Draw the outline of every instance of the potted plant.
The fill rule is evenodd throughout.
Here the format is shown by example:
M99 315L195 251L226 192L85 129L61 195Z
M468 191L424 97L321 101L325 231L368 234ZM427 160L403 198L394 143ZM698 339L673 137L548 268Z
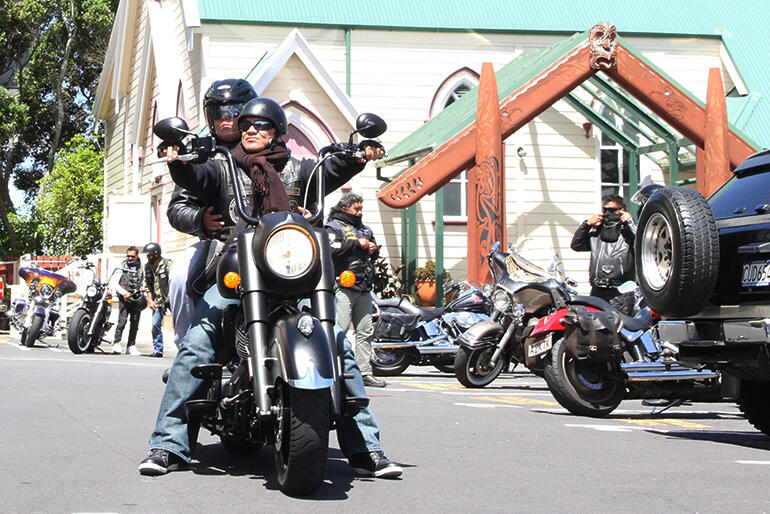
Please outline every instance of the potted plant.
M415 293L419 304L424 306L435 305L436 301L436 267L435 262L428 260L423 267L420 267L415 270Z

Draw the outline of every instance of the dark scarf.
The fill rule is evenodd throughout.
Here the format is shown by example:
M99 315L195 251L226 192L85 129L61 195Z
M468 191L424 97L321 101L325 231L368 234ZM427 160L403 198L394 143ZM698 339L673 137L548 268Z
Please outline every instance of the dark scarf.
M362 216L357 215L340 211L332 212L329 218L339 220L358 229L362 228Z
M615 242L618 240L620 233L620 215L608 211L603 217L603 221L600 230L600 237L603 242Z
M260 151L252 153L246 152L240 143L235 147L233 154L238 165L247 170L251 179L254 203L256 213L259 204L259 214L263 215L273 212L290 210L289 200L283 183L278 174L278 170L283 170L289 158L289 152L284 142L278 141Z

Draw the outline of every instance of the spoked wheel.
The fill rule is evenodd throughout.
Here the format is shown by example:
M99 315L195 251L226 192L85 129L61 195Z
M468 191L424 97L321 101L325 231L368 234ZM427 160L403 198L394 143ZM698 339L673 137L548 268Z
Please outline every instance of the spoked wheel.
M395 350L375 349L373 348L371 353L370 362L372 366L373 374L379 376L396 376L401 374L411 365L411 360L404 351Z
M559 404L573 414L594 417L604 417L613 411L624 398L625 384L617 364L610 362L595 362L575 359L567 350L562 337L553 343L550 359L546 361L544 376L550 391Z
M42 328L44 320L42 315L36 314L33 319L29 328L26 334L26 338L24 339L24 343L26 347L33 347L35 343L38 339L40 335Z
M328 437L330 426L330 416L331 402L329 389L315 390L307 390L294 388L282 382L276 385L278 414L277 418L274 453L277 479L281 490L286 494L298 496L310 495L319 489L323 483L328 455Z
M455 375L459 382L465 386L471 388L482 388L491 383L501 372L504 366L504 358L499 359L493 367L490 361L497 347L494 346L487 346L482 348L473 350L463 347L459 349L455 357L454 368Z
M88 331L91 321L91 316L86 310L80 309L72 316L68 330L68 345L71 351L75 354L80 354L88 351L91 346L91 339L88 335Z

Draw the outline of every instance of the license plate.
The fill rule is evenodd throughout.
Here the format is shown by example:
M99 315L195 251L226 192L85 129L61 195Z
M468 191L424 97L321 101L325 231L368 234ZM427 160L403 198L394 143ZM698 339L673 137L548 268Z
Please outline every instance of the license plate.
M551 349L553 345L553 334L549 332L546 337L540 340L533 342L528 345L528 352L527 350L528 357L534 357L544 353Z
M741 287L762 287L770 285L770 261L766 260L764 261L754 261L748 262L743 265L741 280Z

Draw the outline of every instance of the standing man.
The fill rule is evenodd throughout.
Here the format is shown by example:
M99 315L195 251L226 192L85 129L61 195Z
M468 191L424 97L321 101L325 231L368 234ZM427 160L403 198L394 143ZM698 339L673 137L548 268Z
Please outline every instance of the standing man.
M134 246L129 246L126 251L126 258L120 265L124 271L119 275L115 273L114 277L119 277L116 284L111 284L119 299L119 316L114 335L112 353L117 354L123 353L121 342L122 334L128 319L130 320L128 339L126 349L126 354L139 355L139 352L135 345L141 311L146 305L142 306L142 302L137 301L137 296L141 296L141 262L138 256L138 249Z
M161 247L156 243L152 242L145 245L143 251L147 256L148 261L144 268L146 285L148 292L147 297L148 305L153 312L152 324L153 352L148 356L155 357L163 357L163 344L162 323L165 312L168 306L169 282L169 272L173 264L169 259L161 257Z
M377 258L379 251L371 229L362 223L362 197L354 193L346 193L331 210L326 227L334 236L332 244L332 255L336 277L336 323L344 333L348 330L352 321L355 334L354 351L357 362L363 376L364 385L372 387L385 387L388 383L373 376L371 364L371 340L373 335L372 314L372 300L373 260ZM351 285L343 285L340 280L340 274L347 269L355 274L355 282Z
M621 197L617 195L609 195L602 198L602 212L584 221L576 231L572 239L571 248L575 251L591 251L589 276L592 287L591 295L601 298L609 302L615 300L614 305L628 314L632 305L625 299L615 299L622 296L616 288L623 283L635 280L634 245L636 226Z

